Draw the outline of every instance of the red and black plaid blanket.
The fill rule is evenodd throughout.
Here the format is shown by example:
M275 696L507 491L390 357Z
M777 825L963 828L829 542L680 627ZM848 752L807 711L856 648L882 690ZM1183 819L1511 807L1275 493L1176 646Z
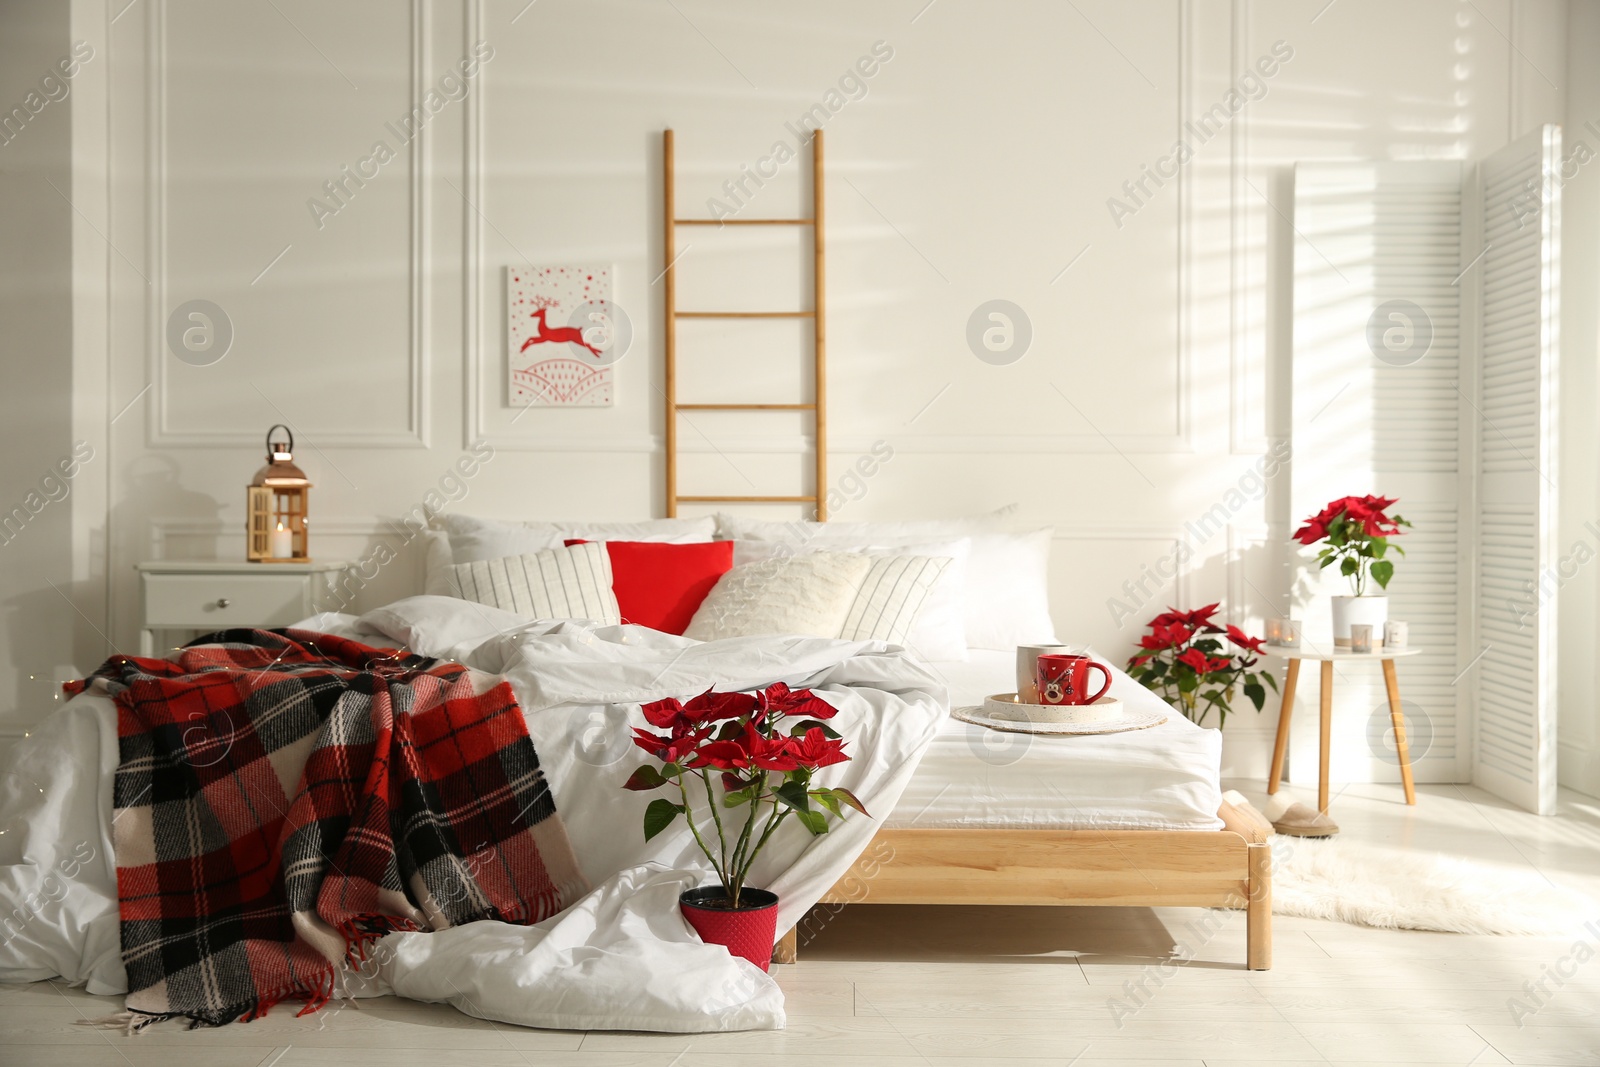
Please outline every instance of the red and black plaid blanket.
M557 913L587 890L509 684L460 666L301 630L228 630L203 638L169 661L115 656L73 690L91 686L111 695L118 707L120 765L115 778L113 830L131 1030L172 1015L211 1025L258 1017L282 999L304 1000L303 1014L319 1009L331 997L340 967L363 956L367 943L395 930L434 930L486 918L529 924Z

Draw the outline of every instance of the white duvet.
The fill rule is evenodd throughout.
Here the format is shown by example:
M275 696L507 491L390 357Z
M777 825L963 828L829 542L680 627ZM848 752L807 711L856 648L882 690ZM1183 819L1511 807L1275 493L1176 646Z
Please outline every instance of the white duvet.
M881 819L893 809L945 714L946 698L939 681L913 659L880 643L789 637L746 638L700 643L642 628L569 621L530 623L520 616L444 597L413 597L360 617L321 616L301 626L451 659L508 678L524 708L528 728L577 855L595 891L562 914L530 928L485 921L435 933L393 935L381 941L372 966L346 983L348 996L393 993L448 1003L478 1017L551 1028L699 1031L782 1027L782 995L769 975L699 940L676 910L678 892L707 880L708 867L683 822L646 844L641 829L642 810L654 795L622 790L621 784L644 757L628 740L639 703L668 696L686 698L710 688L745 691L777 681L815 690L840 710L833 724L848 738L852 761L822 771L824 784L847 786ZM0 774L0 981L34 981L59 975L98 994L124 993L110 829L111 779L118 758L113 704L85 694L63 706L14 748ZM882 821L852 814L815 839L791 819L759 859L751 881L780 895L779 931L792 927L863 851Z

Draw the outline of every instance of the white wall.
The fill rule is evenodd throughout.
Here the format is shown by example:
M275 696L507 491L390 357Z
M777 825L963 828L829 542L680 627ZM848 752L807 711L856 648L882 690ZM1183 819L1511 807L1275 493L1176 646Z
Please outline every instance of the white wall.
M77 617L68 600L83 600L85 591L75 580L71 549L74 482L63 477L56 464L65 458L74 471L72 409L71 204L71 83L56 71L57 62L71 53L67 6L45 0L7 2L0 37L0 245L0 347L4 405L0 412L6 449L0 468L0 597L0 708L27 709L29 719L42 713L53 703L58 675L70 675Z
M1563 172L1562 195L1562 442L1560 543L1562 555L1571 561L1558 593L1559 629L1560 783L1593 795L1600 795L1600 706L1597 702L1596 624L1600 597L1600 579L1592 562L1600 553L1600 437L1600 329L1600 145L1600 69L1593 61L1593 46L1600 38L1600 4L1574 3L1568 38L1568 78L1563 153L1569 161Z
M662 512L660 129L677 129L679 214L694 214L759 157L881 40L894 54L829 121L830 426L836 471L881 438L896 452L841 518L953 515L1022 500L1030 520L1057 527L1051 596L1061 632L1121 658L1158 606L1223 601L1232 620L1257 629L1289 583L1287 487L1275 481L1264 501L1230 494L1288 426L1289 172L1296 159L1475 159L1541 118L1558 119L1565 5L1355 0L1291 2L819 2L753 5L721 0L491 0L340 3L147 0L104 28L108 67L107 376L79 373L76 389L103 407L110 508L87 525L109 549L108 635L130 648L138 609L131 564L153 556L239 556L244 493L269 423L293 422L314 489L315 552L321 557L365 557L480 434L497 452L455 509L502 516L629 518ZM502 406L501 270L506 264L616 263L618 297L637 331L612 410L518 412ZM794 234L685 231L682 307L794 307L806 283ZM777 399L800 380L799 346L784 326L684 326L685 400ZM711 492L799 485L803 424L700 415L684 429L684 482ZM319 229L306 202L363 155L478 39L494 47L470 89ZM1172 151L1173 143L1280 39L1294 50L1241 112L1117 226L1106 201ZM198 297L224 307L236 332L231 352L207 368L179 363L161 336L171 309ZM1023 306L1035 329L1031 351L1011 367L980 363L963 340L969 313L996 296ZM1252 775L1264 769L1272 716L1245 713L1229 731L1229 766ZM803 205L802 156L753 199L748 215L792 215ZM1225 517L1174 581L1152 581L1190 522ZM410 550L366 590L373 603L412 589L421 560ZM10 722L28 722L45 709L15 687L4 694ZM103 651L80 634L73 657L90 666ZM1116 596L1136 613L1119 624L1107 605Z

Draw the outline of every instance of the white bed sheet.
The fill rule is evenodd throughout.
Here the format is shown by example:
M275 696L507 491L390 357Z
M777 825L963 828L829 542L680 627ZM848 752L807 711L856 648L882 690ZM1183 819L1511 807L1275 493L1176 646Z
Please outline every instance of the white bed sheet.
M1169 720L1158 727L1107 735L1049 736L994 731L947 717L886 824L891 827L944 828L1047 827L1065 829L1134 829L1219 830L1221 732L1194 725L1113 665L1111 694L1130 706L1166 710ZM949 688L952 707L980 704L986 695L1015 690L1015 654L972 649L969 661L931 664Z

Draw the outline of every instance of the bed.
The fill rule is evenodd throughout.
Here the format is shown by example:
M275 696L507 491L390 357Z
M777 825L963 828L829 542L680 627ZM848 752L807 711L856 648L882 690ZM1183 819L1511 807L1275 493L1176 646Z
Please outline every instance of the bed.
M1050 738L1000 734L947 718L942 721L902 799L853 866L818 902L825 904L878 903L1241 907L1248 912L1246 966L1266 970L1271 960L1270 827L1255 812L1225 804L1219 785L1221 734L1194 726L1113 665L1113 694L1130 705L1168 712L1167 723L1147 730L1095 737ZM951 557L952 563L904 633L895 637L944 681L951 706L964 706L1014 688L1015 646L1055 640L1046 591L1053 531L1019 527L1014 507L960 519L892 522L771 522L723 513L714 518L715 537L734 541L734 568L778 555L835 552ZM442 557L506 552L524 532L493 520L446 516ZM678 518L636 524L630 536L694 539L710 536L711 520ZM796 960L801 931L797 922L775 947L775 960ZM893 449L874 450L873 465L890 461ZM856 464L859 475L870 478L877 466ZM1109 666L1120 657L1098 655Z
M1117 734L1063 738L997 733L950 718L942 724L896 808L857 863L819 902L824 905L873 904L961 904L1243 907L1247 912L1246 967L1262 971L1271 965L1271 828L1251 809L1237 810L1222 799L1219 778L1221 736L1172 713L1160 727ZM986 695L1014 688L1014 658L1008 653L974 650L968 661L933 665L949 687L952 706L975 705ZM1133 706L1164 704L1122 672L1115 671L1111 694ZM804 920L775 946L775 960L796 961Z

